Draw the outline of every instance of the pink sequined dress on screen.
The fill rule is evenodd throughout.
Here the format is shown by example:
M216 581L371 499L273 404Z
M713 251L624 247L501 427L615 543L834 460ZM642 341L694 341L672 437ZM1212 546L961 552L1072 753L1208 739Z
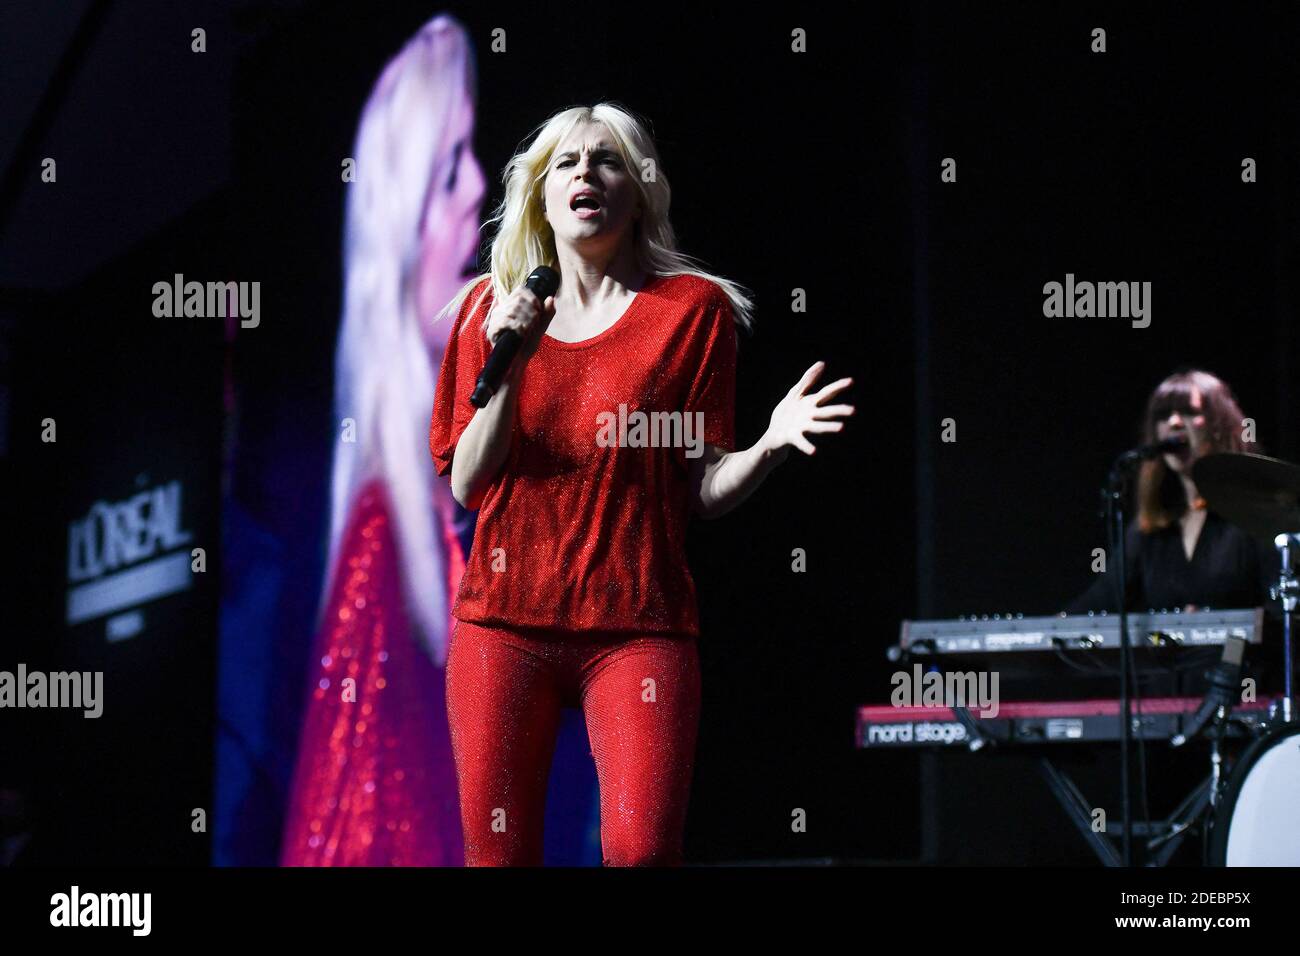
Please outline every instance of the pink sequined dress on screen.
M297 761L288 801L280 860L286 866L362 865L462 866L463 846L455 773L447 721L444 669L434 665L413 631L400 594L399 562L385 485L374 479L359 494L345 534L345 543L322 631L316 637ZM438 495L439 524L447 554L448 594L455 594L465 563L453 529L449 504ZM344 687L345 678L353 678L355 688Z

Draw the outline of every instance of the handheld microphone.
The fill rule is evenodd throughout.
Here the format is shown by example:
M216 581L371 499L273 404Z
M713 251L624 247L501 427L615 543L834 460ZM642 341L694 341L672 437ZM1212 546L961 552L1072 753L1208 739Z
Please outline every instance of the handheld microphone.
M499 388L522 344L522 338L513 330L505 330L498 338L477 381L469 400L477 408L484 408ZM554 270L546 266L539 266L530 273L524 286L533 292L541 304L558 289L560 277Z

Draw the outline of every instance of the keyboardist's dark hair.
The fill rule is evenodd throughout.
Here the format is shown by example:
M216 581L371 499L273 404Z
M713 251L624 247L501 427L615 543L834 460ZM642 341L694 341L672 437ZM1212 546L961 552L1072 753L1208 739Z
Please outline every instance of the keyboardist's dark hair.
M1142 425L1142 443L1151 444L1157 440L1157 424L1172 402L1190 401L1192 391L1199 391L1206 420L1207 446L1203 454L1218 452L1242 452L1247 450L1243 437L1244 417L1235 395L1226 382L1209 372L1193 368L1184 368L1177 371L1159 384L1148 399ZM1146 534L1166 528L1179 519L1189 506L1180 479L1167 466L1162 455L1144 461L1139 474L1137 496L1139 529ZM1198 498L1191 507L1205 508L1204 499ZM1250 451L1259 451L1259 445L1252 445Z

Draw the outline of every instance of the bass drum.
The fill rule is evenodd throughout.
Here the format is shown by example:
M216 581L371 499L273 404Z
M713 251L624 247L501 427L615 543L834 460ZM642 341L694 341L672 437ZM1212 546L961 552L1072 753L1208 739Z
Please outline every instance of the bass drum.
M1210 842L1210 863L1222 866L1300 866L1300 723L1277 726L1250 745L1233 768L1214 816L1214 827Z

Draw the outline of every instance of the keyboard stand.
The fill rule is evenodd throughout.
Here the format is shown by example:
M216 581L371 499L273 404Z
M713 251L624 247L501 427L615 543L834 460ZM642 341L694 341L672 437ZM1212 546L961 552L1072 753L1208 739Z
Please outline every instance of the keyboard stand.
M1165 866L1186 837L1210 806L1214 775L1210 774L1195 787L1168 817L1150 824L1134 821L1132 835L1145 838L1146 866L1154 867ZM1045 757L1041 757L1039 765L1049 787L1074 825L1105 867L1122 867L1122 860L1112 841L1123 838L1123 824L1108 825L1106 834L1092 830L1092 808L1072 780Z

